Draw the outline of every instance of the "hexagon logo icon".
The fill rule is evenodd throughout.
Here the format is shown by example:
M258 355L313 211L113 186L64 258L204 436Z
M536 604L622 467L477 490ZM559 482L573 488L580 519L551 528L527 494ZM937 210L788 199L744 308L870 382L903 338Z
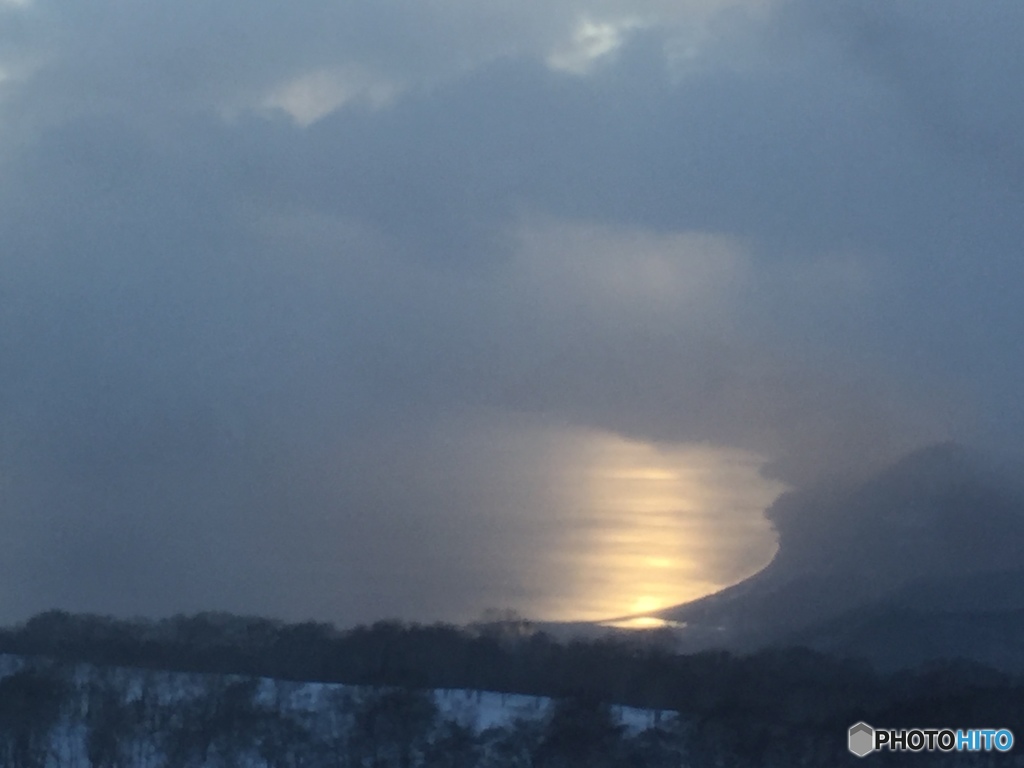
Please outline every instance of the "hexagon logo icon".
M873 727L863 722L859 722L850 727L848 734L848 748L850 752L859 757L863 757L874 751L874 731Z

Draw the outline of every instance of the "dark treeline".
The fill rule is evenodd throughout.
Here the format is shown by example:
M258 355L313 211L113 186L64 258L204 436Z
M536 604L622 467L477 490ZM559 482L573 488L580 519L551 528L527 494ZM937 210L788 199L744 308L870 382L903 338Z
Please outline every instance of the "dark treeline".
M885 685L866 664L836 661L811 651L791 649L738 657L723 651L678 656L659 633L622 634L600 639L562 643L524 623L506 621L461 628L445 625L425 626L386 622L344 631L322 623L293 624L222 614L203 614L151 622L55 612L41 614L21 626L0 631L0 652L47 657L63 661L193 672L260 676L289 680L424 688L461 688L554 697L585 695L622 705L681 711L705 711L725 706L778 710L781 690L789 691L795 717L802 715L803 701L813 701L816 710L872 705ZM987 681L1004 680L998 675L982 675Z
M178 616L157 622L116 620L106 617L50 611L16 628L0 631L0 651L109 666L407 688L466 688L553 697L583 696L627 706L679 712L690 717L751 724L750 732L782 723L824 724L830 729L862 719L880 723L916 723L1015 727L1024 725L1024 685L1021 680L967 662L944 662L901 673L881 675L863 663L830 657L804 649L778 649L740 656L721 651L679 655L655 633L562 643L519 622L499 622L467 628L382 623L341 632L328 624L290 624L218 613Z

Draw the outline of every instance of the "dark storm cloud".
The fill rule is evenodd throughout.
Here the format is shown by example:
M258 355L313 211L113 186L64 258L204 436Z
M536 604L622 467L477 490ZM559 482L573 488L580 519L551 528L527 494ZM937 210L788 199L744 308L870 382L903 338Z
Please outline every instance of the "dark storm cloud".
M588 9L595 20L643 17L644 24L622 27L620 46L573 74L548 66L550 53L571 43L575 10L559 4L514 4L469 12L458 3L303 4L286 12L262 4L186 3L170 7L36 3L0 6L0 230L5 234L0 291L0 496L6 528L4 615L16 617L51 604L128 613L223 607L296 616L372 617L379 608L427 617L486 593L469 575L501 553L495 542L531 534L509 522L449 525L502 498L530 506L541 469L524 470L524 491L504 476L530 464L528 448L461 448L439 448L441 437L473 445L472 428L450 428L467 409L665 441L709 441L761 451L791 480L881 460L918 442L952 434L1003 446L1024 420L1016 401L1024 371L1012 352L1021 331L1019 104L1021 11L1010 3L965 10L953 4L797 4L712 15L645 4L609 3ZM287 89L310 73L325 72L326 93ZM271 105L308 106L308 120ZM420 591L400 606L382 594Z

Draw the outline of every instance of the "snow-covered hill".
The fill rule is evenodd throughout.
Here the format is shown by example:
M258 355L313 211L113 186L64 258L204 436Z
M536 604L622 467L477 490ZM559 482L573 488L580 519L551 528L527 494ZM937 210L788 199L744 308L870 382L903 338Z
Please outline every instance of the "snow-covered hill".
M521 764L517 757L541 751L558 716L558 705L548 698L483 691L445 689L424 691L124 668L98 667L86 664L64 666L12 656L0 656L0 764L32 768L161 768L165 766L244 766L253 768L310 765L431 765L456 753L467 759L459 765L500 766ZM623 745L655 726L675 727L674 713L586 704L576 715L586 727Z

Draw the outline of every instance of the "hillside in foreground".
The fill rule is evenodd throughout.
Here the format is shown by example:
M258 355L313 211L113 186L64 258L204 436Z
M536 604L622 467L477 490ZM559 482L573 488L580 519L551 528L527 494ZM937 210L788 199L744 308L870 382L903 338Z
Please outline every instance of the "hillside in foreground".
M681 656L669 650L662 634L639 642L611 638L562 644L520 626L463 628L384 624L342 632L323 625L296 625L221 615L173 618L162 622L124 622L97 617L48 614L0 634L4 648L21 647L0 669L0 760L19 768L242 766L257 768L313 766L416 768L429 766L562 768L566 766L672 766L676 768L781 768L855 765L846 747L846 729L861 720L877 724L993 725L1024 733L1024 681L968 662L945 662L891 674L803 649L769 650L746 656L715 651ZM934 755L929 765L976 765L975 756ZM881 765L905 765L904 755L879 754L871 758ZM1012 756L1000 756L1000 764L1015 765Z

